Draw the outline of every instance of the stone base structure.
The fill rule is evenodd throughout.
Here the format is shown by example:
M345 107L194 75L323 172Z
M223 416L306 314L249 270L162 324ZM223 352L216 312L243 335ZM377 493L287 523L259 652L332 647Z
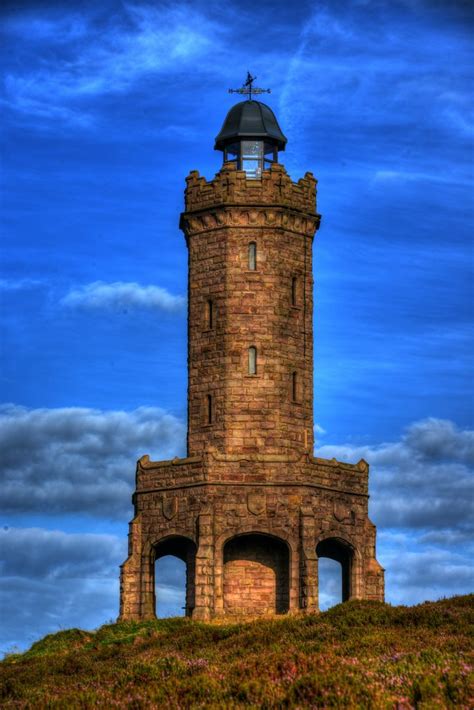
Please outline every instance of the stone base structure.
M384 599L384 576L375 556L375 528L368 518L368 464L362 460L355 465L314 458L313 391L313 305L312 242L321 219L316 210L316 180L310 172L294 183L275 158L287 143L270 108L255 101L244 101L231 108L215 146L224 151L224 166L211 182L192 171L186 180L186 209L180 217L189 252L188 309L188 417L187 458L153 463L145 455L138 463L134 498L135 516L129 527L129 557L122 567L120 619L149 619L155 617L155 560L171 554L185 561L187 573L186 614L197 619L318 611L318 561L322 556L338 561L342 567L343 599Z
M363 460L354 465L304 456L297 458L269 456L229 457L208 451L205 456L153 463L145 456L137 464L136 515L130 526L129 557L122 567L120 620L155 618L155 594L154 563L159 557L172 554L186 562L187 576L186 615L205 620L225 615L251 616L301 611L312 612L318 611L318 558L328 557L341 563L343 578L343 600L354 599L384 600L384 572L375 557L375 527L367 517L368 465Z

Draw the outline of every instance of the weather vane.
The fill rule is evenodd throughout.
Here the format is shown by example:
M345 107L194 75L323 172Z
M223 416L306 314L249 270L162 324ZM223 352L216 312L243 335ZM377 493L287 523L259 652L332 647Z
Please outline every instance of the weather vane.
M246 95L248 96L248 100L252 101L252 94L256 95L264 93L271 93L271 89L264 89L253 87L253 83L257 77L253 77L248 70L246 80L244 84L241 88L237 89L228 89L228 93L236 93Z

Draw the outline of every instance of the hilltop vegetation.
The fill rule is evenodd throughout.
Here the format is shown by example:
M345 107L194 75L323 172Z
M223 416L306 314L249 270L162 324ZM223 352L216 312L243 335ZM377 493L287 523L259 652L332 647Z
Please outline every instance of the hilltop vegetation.
M473 708L473 698L469 691L474 594L411 607L395 607L375 602L348 602L319 615L288 617L228 625L203 624L184 619L174 619L107 625L93 633L74 629L45 637L25 653L10 656L0 664L0 704L2 708L166 708L324 708L397 709Z

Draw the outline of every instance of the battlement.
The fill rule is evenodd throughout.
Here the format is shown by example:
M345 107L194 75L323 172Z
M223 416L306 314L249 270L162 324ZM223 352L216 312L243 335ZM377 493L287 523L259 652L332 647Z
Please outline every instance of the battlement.
M185 206L186 212L192 212L227 204L232 205L259 206L271 205L285 207L311 215L316 215L316 189L317 181L311 172L306 172L304 177L294 184L282 164L274 163L269 170L264 170L260 180L248 179L244 170L237 170L235 163L227 162L217 174L214 179L209 181L204 177L200 176L198 171L191 171L186 180L187 186L185 192Z

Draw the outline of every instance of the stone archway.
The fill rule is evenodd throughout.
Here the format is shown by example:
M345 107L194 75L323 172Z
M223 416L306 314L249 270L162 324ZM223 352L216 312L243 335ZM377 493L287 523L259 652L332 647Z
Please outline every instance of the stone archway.
M289 547L282 539L266 534L252 532L231 537L225 544L223 550L223 599L224 613L231 615L253 615L282 614L289 611L290 565Z
M317 544L316 551L317 558L328 558L337 562L341 565L342 590L341 595L342 602L347 601L355 596L354 572L355 570L355 552L353 547L343 539L335 537L331 537L322 540Z
M153 594L154 600L153 607L156 614L156 605L157 601L155 593L155 565L156 561L166 556L174 556L186 564L186 579L185 612L185 616L191 616L195 605L195 571L196 545L192 540L183 536L174 535L164 538L153 545Z

